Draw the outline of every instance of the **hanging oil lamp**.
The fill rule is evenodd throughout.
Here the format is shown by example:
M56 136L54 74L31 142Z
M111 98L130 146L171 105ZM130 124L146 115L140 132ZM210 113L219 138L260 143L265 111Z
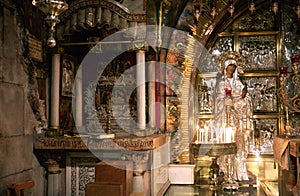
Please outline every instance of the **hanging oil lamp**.
M213 19L214 19L217 13L216 10L216 0L210 0L210 4L209 2L210 5L211 11L212 9L211 14Z
M32 3L35 6L39 9L44 13L46 14L45 22L49 25L50 29L49 30L49 37L47 41L47 45L50 47L54 47L56 45L56 41L54 37L55 29L56 24L60 22L60 21L58 18L59 15L64 11L68 9L68 4L64 1L66 0L33 0Z
M255 7L254 0L252 0L250 4L249 5L249 9L251 13L252 15L253 13L256 9Z
M277 14L278 10L278 1L277 0L273 0L273 11L275 15Z
M232 17L235 9L233 4L233 0L229 0L229 5L230 5L228 9L229 12L231 16Z
M198 4L196 5L194 5L194 23L197 25L199 21L200 15L200 5Z

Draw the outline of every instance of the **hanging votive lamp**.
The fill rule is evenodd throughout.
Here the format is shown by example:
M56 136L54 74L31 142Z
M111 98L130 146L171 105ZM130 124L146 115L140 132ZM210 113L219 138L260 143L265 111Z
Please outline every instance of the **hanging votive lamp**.
M255 5L253 0L252 0L250 4L249 5L249 9L251 13L252 15L255 10L256 10Z
M233 4L233 0L229 0L229 5L230 5L228 9L229 12L231 16L232 17L235 9Z
M194 5L194 23L197 25L199 21L200 15L200 6L201 5L198 4Z
M288 67L279 67L279 71L281 76L287 76Z
M45 22L49 25L50 29L49 30L49 36L47 41L47 45L50 47L54 47L56 45L56 41L54 37L55 29L56 24L60 22L60 21L58 18L59 15L64 11L68 9L68 4L63 0L33 0L32 3L35 6L44 13L46 14Z
M278 1L277 0L273 0L273 11L275 15L277 14L278 10Z
M211 11L211 15L213 19L214 19L217 13L216 10L216 0L210 0L209 4L210 4Z

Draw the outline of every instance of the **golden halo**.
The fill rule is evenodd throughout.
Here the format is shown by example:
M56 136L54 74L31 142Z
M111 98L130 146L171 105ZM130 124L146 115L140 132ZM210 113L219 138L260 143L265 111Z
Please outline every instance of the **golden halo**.
M246 67L247 69L246 61L244 57L238 52L234 51L225 51L227 52L223 52L217 59L217 67L219 72L222 73L224 72L225 65L224 64L226 60L231 59L235 60L237 63L237 70L239 74L243 74L245 69Z

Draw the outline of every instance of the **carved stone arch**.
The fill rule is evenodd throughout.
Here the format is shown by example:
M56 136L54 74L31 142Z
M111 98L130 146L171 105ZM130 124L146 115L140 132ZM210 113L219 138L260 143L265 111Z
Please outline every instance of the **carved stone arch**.
M76 32L80 32L84 30L95 29L104 29L109 30L113 29L120 30L132 27L136 27L141 24L145 24L146 20L146 12L131 13L128 9L119 3L115 1L109 0L96 1L92 0L77 0L69 5L69 9L61 14L59 17L61 21L57 26L56 36L58 40L62 41L66 35L71 35Z

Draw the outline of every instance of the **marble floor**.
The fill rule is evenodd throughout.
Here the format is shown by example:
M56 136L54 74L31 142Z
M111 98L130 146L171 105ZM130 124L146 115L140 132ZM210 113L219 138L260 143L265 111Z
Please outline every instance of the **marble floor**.
M204 196L225 196L229 195L242 196L278 196L278 183L276 182L261 182L259 185L255 186L246 186L240 187L238 191L228 191L220 190L216 191L210 190L209 186L205 185L201 186L197 185L171 185L164 195L165 196L197 196L195 195Z

